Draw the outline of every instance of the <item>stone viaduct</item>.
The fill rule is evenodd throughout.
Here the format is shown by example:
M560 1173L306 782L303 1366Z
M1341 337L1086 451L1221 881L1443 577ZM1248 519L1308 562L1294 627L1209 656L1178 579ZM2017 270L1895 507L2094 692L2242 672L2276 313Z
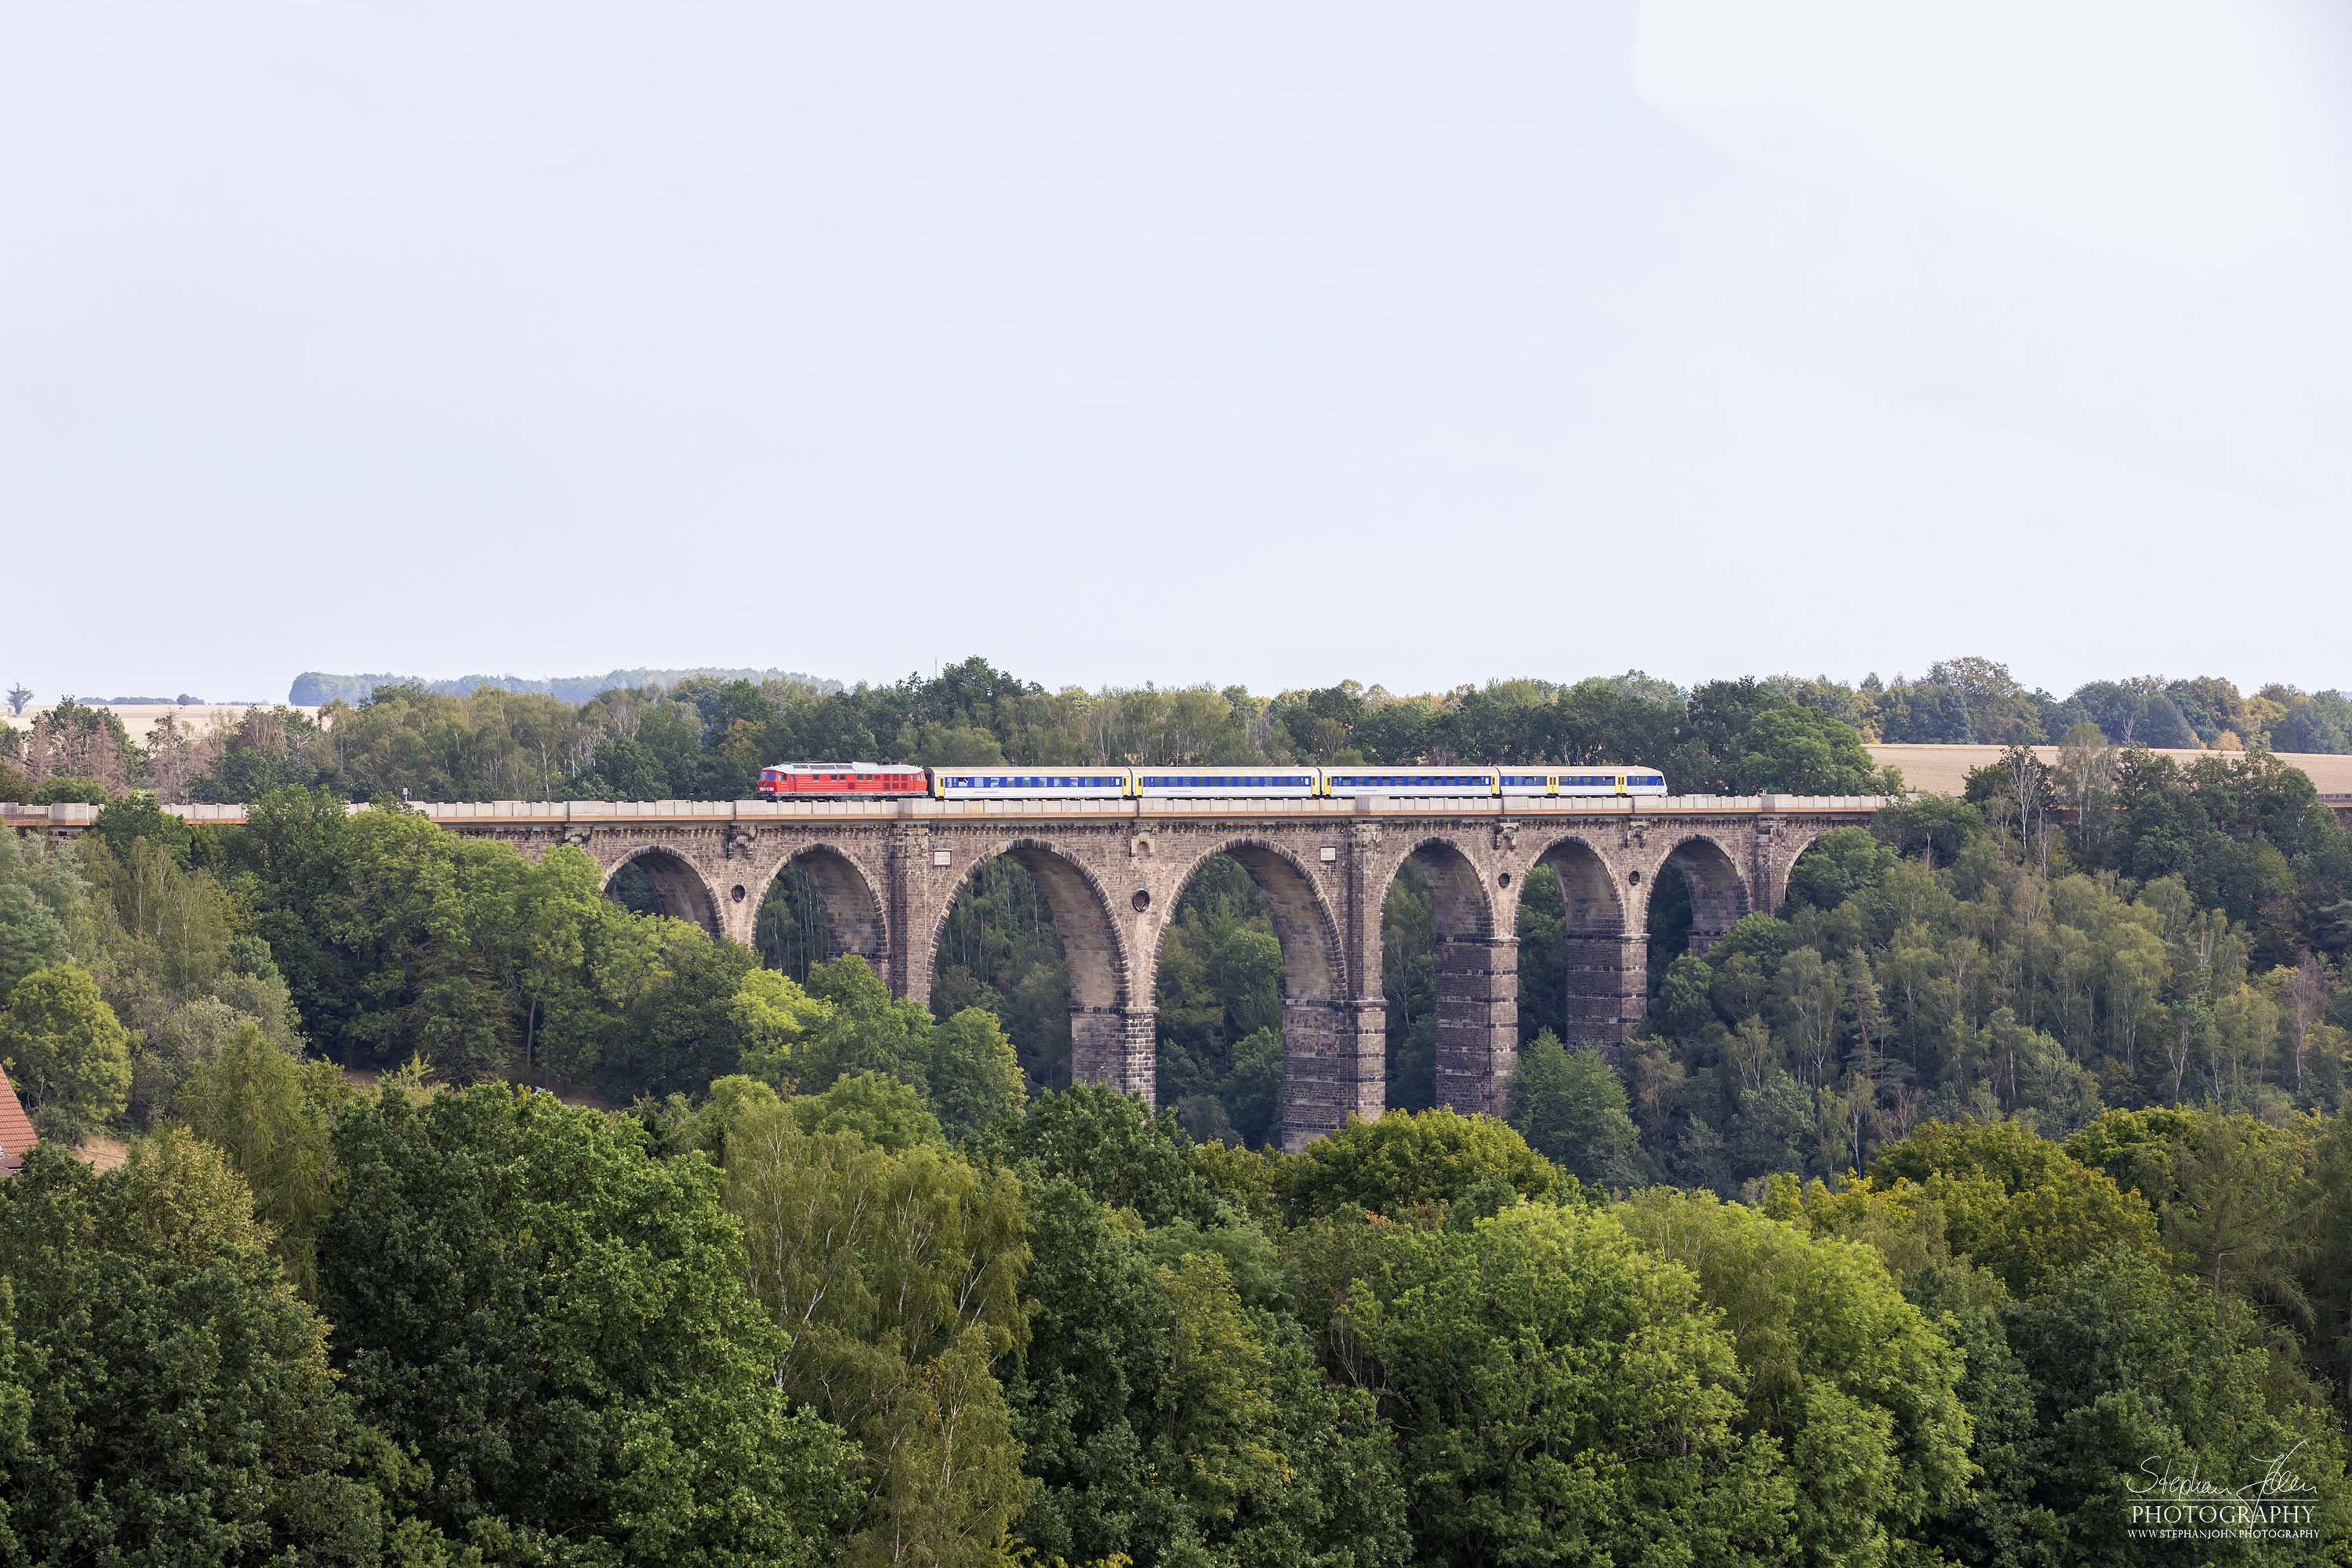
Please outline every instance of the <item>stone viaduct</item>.
M1384 1107L1386 1058L1381 911L1393 880L1410 861L1431 889L1436 926L1437 1101L1464 1110L1496 1113L1517 1052L1518 900L1529 871L1547 864L1559 875L1571 942L1570 1042L1613 1049L1645 1009L1648 901L1663 870L1675 867L1692 891L1692 947L1702 952L1746 912L1780 906L1793 861L1824 832L1869 820L1878 797L1606 797L1601 799L1008 802L505 802L419 807L454 832L508 843L533 857L558 844L577 845L612 877L635 863L665 910L748 943L765 894L789 866L803 867L816 891L832 952L862 954L898 995L929 1001L937 946L955 897L978 866L1005 856L1030 873L1048 906L1069 967L1073 1079L1155 1096L1155 982L1160 944L1180 894L1209 858L1229 855L1254 879L1270 910L1285 963L1283 1143L1291 1148ZM84 806L10 811L18 827L72 831ZM177 807L192 818L241 819L239 807Z

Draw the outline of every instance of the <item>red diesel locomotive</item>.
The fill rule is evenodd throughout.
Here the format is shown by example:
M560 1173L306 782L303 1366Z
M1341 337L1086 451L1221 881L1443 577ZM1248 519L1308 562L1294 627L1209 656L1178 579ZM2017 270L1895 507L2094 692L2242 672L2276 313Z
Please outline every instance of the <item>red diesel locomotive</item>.
M929 781L924 769L898 764L877 764L864 763L800 763L762 768L756 789L761 798L919 796L930 794Z

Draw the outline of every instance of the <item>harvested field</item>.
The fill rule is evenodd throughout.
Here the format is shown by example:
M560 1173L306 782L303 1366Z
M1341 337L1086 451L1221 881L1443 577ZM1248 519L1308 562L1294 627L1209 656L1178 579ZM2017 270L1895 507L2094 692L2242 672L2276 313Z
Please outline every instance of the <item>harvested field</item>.
M1903 744L1867 747L1874 761L1899 768L1909 789L1957 795L1964 791L1967 773L2000 756L2005 748L1993 745L1936 745ZM2352 754L2277 753L2279 760L2304 771L2322 794L2352 794ZM2242 753L2168 749L2161 753L2184 763L2210 755L2237 756ZM2044 760L2054 760L2059 749L2053 745L2034 748Z
M106 709L120 720L132 741L142 742L157 721L166 713L173 715L181 726L200 731L209 728L215 721L236 721L255 707L269 708L274 704L120 704L94 702L83 706ZM28 706L22 716L12 716L0 705L0 725L28 728L50 705ZM315 719L320 710L313 707L297 710Z

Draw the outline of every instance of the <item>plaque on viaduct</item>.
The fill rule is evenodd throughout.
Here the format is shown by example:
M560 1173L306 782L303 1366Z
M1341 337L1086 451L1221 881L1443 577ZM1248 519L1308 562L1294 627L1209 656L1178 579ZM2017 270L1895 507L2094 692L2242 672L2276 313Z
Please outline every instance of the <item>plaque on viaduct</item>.
M1160 945L1180 894L1206 860L1229 855L1254 879L1270 911L1285 963L1283 1143L1293 1149L1357 1116L1378 1117L1386 1100L1381 910L1394 878L1411 861L1431 889L1436 929L1437 1102L1496 1114L1517 1044L1517 935L1520 891L1538 865L1557 872L1570 942L1570 1042L1612 1049L1643 1014L1646 997L1648 900L1662 870L1673 864L1692 890L1692 948L1702 952L1744 913L1778 908L1794 859L1828 830L1867 821L1882 798L1768 796L1595 799L1007 802L502 802L415 806L456 833L509 843L528 856L575 844L611 877L633 862L645 873L665 912L696 921L714 934L749 942L763 897L786 867L803 867L816 890L832 952L862 954L898 995L929 1002L936 947L957 893L979 865L1006 856L1030 873L1048 906L1070 970L1072 1076L1152 1099L1155 1088L1155 981ZM0 819L22 830L69 834L88 824L93 806L8 807ZM241 807L172 807L192 820L241 821Z

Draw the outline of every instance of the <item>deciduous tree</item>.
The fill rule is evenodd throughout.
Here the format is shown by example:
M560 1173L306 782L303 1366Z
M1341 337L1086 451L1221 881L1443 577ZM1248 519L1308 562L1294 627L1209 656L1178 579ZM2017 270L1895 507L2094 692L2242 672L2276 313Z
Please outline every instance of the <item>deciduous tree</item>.
M1788 1454L1797 1494L1795 1526L1799 1562L1822 1567L1898 1563L1916 1559L1931 1521L1957 1508L1968 1496L1971 1423L1958 1394L1963 1356L1901 1292L1874 1251L1860 1245L1809 1236L1797 1226L1712 1196L1657 1189L1636 1195L1615 1211L1633 1235L1696 1274L1705 1301L1721 1313L1745 1373L1748 1428L1777 1437Z
M334 1324L344 1383L374 1421L433 1468L424 1511L436 1523L520 1553L586 1550L613 1563L818 1562L829 1552L847 1460L839 1435L817 1417L793 1410L774 1380L786 1342L746 1289L742 1231L719 1204L719 1174L703 1160L655 1161L631 1131L541 1093L487 1085L413 1104L392 1089L339 1114L333 1142L343 1194L320 1230L321 1306Z
M1614 1069L1597 1049L1569 1050L1547 1029L1520 1052L1508 1089L1510 1121L1534 1150L1581 1181L1605 1187L1623 1187L1640 1181L1643 1169L1638 1131L1628 1111L1626 1092Z
M400 1453L365 1425L328 1366L324 1325L283 1282L236 1176L207 1146L173 1129L136 1146L122 1171L98 1177L59 1150L36 1148L19 1177L0 1184L0 1552L20 1563L145 1562L225 1565L268 1561L343 1563L445 1561L427 1530L400 1520L386 1496L400 1497L415 1474Z
M1533 1150L1517 1131L1503 1121L1440 1109L1418 1113L1391 1113L1375 1121L1354 1121L1313 1143L1286 1165L1279 1179L1286 1206L1297 1218L1360 1211L1402 1218L1415 1211L1434 1214L1462 1204L1483 1213L1523 1195L1551 1197L1573 1189L1574 1182Z
M30 973L15 984L0 1015L0 1059L43 1136L69 1145L77 1143L123 1114L131 1082L129 1037L86 970L67 963Z
M1017 1281L1028 1258L1019 1183L1007 1173L980 1171L935 1143L883 1150L849 1132L804 1132L785 1104L750 1109L729 1131L725 1196L749 1243L748 1278L787 1342L777 1364L777 1386L850 1432L865 1453L857 1473L863 1501L845 1556L850 1563L989 1564L999 1561L998 1544L1028 1492L996 1369L1026 1338Z
M1339 1325L1362 1342L1399 1438L1417 1560L1443 1563L1580 1564L1636 1552L1648 1561L1749 1564L1785 1563L1791 1545L1797 1493L1778 1442L1744 1429L1746 1384L1732 1341L1701 1302L1693 1276L1643 1248L1608 1214L1530 1202L1508 1207L1466 1230L1394 1230L1379 1245L1379 1276L1342 1305Z

